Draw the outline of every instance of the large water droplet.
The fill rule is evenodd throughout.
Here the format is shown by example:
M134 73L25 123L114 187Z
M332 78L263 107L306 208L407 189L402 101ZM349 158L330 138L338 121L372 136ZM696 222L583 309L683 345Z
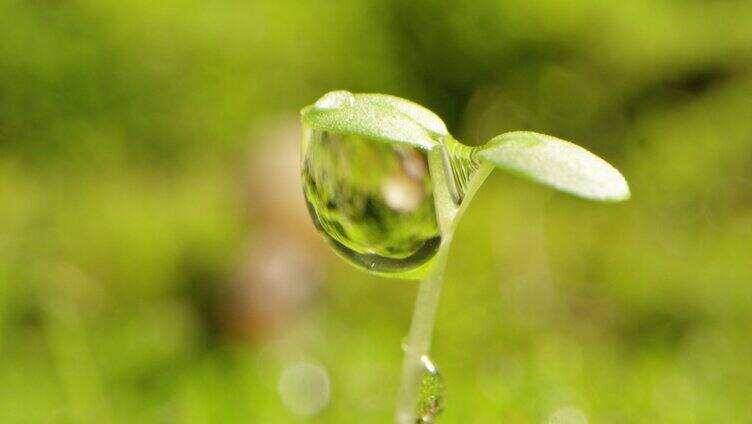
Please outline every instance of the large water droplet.
M426 152L413 147L352 135L345 135L306 128L303 143L302 174L304 194L311 215L317 227L338 253L356 266L368 271L404 278L420 278L428 268L427 264L435 256L441 241L441 236L434 203L434 188ZM443 159L440 163L451 199L457 208L464 199L468 185L480 166L474 158L474 148L465 146L448 136L437 140ZM329 93L318 102L327 107L349 101L353 95L347 91Z
M445 385L442 377L435 365L426 355L421 357L421 362L424 369L424 374L421 381L416 417L417 415L416 424L422 424L433 423L438 415L440 415L444 408L444 400Z
M433 198L433 189L426 156L423 151L400 145L393 145L357 136L336 134L307 128L303 143L302 174L304 195L314 223L338 253L353 264L366 270L398 276L404 276L422 266L434 257L441 239Z

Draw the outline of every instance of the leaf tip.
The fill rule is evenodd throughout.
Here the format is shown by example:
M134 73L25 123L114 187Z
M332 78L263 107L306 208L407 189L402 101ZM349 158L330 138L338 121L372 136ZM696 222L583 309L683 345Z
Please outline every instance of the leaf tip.
M620 202L630 198L631 194L627 181L619 171L602 159L583 148L572 143L547 135L524 131L516 131L497 136L481 148L480 156L499 168L580 198L601 202Z

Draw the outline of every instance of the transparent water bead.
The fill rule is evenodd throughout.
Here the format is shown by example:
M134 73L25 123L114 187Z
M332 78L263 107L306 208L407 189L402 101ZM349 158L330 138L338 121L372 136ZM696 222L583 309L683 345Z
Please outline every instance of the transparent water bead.
M434 256L442 239L435 211L433 185L426 152L420 149L398 144L390 144L353 135L344 135L307 128L304 135L302 154L302 175L303 189L308 208L315 224L337 253L356 266L368 271L404 278L417 278ZM474 170L472 161L457 158L456 152L463 148L469 149L450 139L455 145L440 148L445 150L444 172L448 173L452 196L458 205L464 194L464 187Z
M437 416L440 415L444 408L444 400L445 385L442 377L435 365L428 357L424 355L420 358L424 369L424 374L421 381L417 411L416 416L416 423L419 424L435 422Z
M441 239L435 213L431 180L425 153L415 148L392 145L351 135L343 135L308 129L303 141L302 175L304 195L314 223L338 253L353 264L369 271L399 275L414 270L427 262L434 256Z

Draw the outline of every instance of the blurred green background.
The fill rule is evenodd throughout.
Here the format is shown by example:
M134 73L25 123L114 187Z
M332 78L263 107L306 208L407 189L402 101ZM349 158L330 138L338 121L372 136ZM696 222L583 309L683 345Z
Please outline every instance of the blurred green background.
M467 214L454 242L432 353L448 384L445 423L752 423L752 1L650 0L603 2L594 0L490 1L220 1L0 0L0 423L103 422L385 423L391 420L401 357L400 344L408 326L416 284L368 276L336 259L315 233L304 210L298 175L299 109L331 89L397 94L423 104L441 114L457 138L476 145L503 131L527 129L571 139L607 159L624 173L632 186L633 200L619 205L592 205L498 173L490 178Z

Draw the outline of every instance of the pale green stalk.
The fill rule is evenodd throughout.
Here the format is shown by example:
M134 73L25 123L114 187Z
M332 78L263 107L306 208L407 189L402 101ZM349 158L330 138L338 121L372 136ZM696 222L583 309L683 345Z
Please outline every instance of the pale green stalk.
M302 110L303 122L312 129L340 134L350 134L395 145L427 150L436 212L442 238L437 254L428 265L428 274L420 284L413 317L405 348L403 375L397 403L396 424L414 424L422 373L421 358L429 352L444 271L452 238L459 219L482 183L494 167L581 198L603 202L618 202L630 198L629 186L619 171L599 157L577 145L548 135L525 131L508 132L499 135L478 148L464 146L452 138L441 119L432 112L417 104L397 97L379 94L355 94L341 90L327 93L314 104ZM458 159L482 163L464 189L464 199L458 207L453 200L451 186L458 199L463 194L454 187L453 161ZM464 185L468 168L460 168L456 184ZM399 275L405 279L410 272L421 276L425 270L422 266Z
M428 274L420 283L410 328L404 348L405 352L400 386L398 394L395 420L395 424L414 424L416 420L416 413L419 396L419 388L424 370L420 358L429 353L433 331L450 245L458 222L473 197L492 169L492 165L482 164L471 180L461 206L457 207L450 197L447 170L444 165L445 155L444 147L439 147L429 152L429 165L434 186L434 195L438 219L442 234L442 241Z

